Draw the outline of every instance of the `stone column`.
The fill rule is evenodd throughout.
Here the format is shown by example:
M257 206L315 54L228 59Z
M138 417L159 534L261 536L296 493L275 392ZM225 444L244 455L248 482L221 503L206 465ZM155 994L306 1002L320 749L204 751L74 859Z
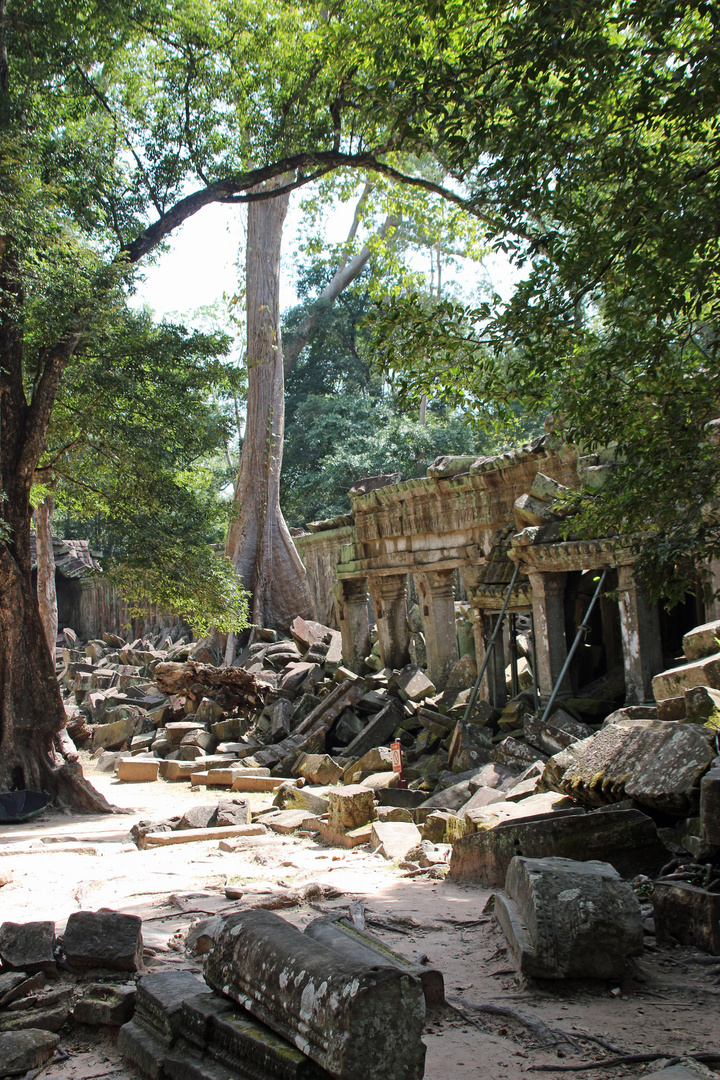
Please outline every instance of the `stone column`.
M401 668L409 664L409 630L407 622L407 578L406 574L392 575L370 575L368 580L369 590L373 605L379 638L382 663L386 668Z
M536 571L528 571L528 577L532 591L532 600L537 666L537 679L541 703L547 702L558 679L567 656L567 645L565 633L564 604L564 594L567 574L563 572L559 573L540 573Z
M638 583L631 565L618 566L618 590L626 690L625 705L654 702L651 682L654 675L663 670L663 663L658 610L656 605L650 603L643 587Z
M369 601L367 579L363 577L339 579L336 588L336 596L342 643L342 652L344 664L353 672L359 673L363 670L364 659L371 651L368 605Z
M473 631L475 646L475 653L478 673L485 661L486 651L485 620L485 612L482 610L475 609L475 618L473 624ZM488 671L486 671L479 687L478 695L480 700L490 701L490 685L488 675Z
M419 598L423 621L427 652L428 675L439 691L445 688L450 671L458 659L458 654L454 599L455 594L454 571L450 570L438 571L427 570L413 575Z

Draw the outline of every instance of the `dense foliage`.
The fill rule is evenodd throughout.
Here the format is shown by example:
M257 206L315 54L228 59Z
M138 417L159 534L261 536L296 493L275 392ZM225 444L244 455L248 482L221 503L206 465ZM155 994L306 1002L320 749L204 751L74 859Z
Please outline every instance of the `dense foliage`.
M699 564L720 553L720 530L714 506L720 475L720 457L705 425L719 414L718 319L720 312L720 13L702 0L491 4L433 3L395 4L398 17L417 32L429 22L440 48L405 48L388 41L371 91L398 111L397 131L432 147L466 190L466 206L484 220L497 248L504 250L526 273L511 302L466 306L441 301L431 312L411 294L399 299L377 316L377 338L387 369L402 369L405 389L415 395L437 389L496 418L516 406L554 415L559 433L589 450L615 446L616 468L602 495L588 494L572 527L594 532L642 534L642 562L657 589L684 564Z

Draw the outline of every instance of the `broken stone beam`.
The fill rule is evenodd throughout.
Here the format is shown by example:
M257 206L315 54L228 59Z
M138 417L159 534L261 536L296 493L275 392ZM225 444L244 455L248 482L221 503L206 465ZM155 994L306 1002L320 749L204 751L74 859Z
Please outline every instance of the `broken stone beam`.
M328 729L331 725L341 714L345 708L351 707L365 694L365 687L363 679L351 682L344 682L335 687L305 718L293 734L297 736L310 732L317 722L321 722L324 728Z
M403 719L401 711L395 701L391 701L385 708L374 717L344 751L344 756L351 758L360 757L370 750L383 744L388 740Z
M445 1005L444 982L442 972L411 961L391 949L372 935L351 925L341 916L324 916L309 923L304 930L305 934L338 952L349 960L367 964L372 967L377 965L394 967L418 978L421 983L427 1007Z
M205 992L182 1001L182 1036L174 1049L164 1056L164 1074L172 1080L226 1080L230 1077L251 1077L256 1080L331 1080L331 1075L243 1009L212 992Z
M210 986L230 997L340 1080L421 1080L424 1070L425 1047L421 1040L426 1007L419 979L391 967L371 967L345 958L310 938L272 912L255 910L229 916L215 938L215 947L205 960L205 978Z
M584 978L617 979L624 974L628 957L642 954L643 948L643 929L640 905L632 889L609 863L558 858L533 859L515 856L509 864L504 891L495 895L495 914L507 940L513 961L522 975L538 978Z
M165 846L200 841L259 835L268 832L263 824L258 823L229 826L221 826L193 829L176 830L168 832L147 833L144 838L144 846Z
M573 810L554 812L541 817L509 820L482 831L461 837L453 844L449 875L454 880L502 888L511 859L520 852L529 858L564 857L582 861L592 859L608 862L623 876L634 876L638 873L656 874L667 858L667 851L659 840L653 820L636 809L609 809L587 814L579 813Z

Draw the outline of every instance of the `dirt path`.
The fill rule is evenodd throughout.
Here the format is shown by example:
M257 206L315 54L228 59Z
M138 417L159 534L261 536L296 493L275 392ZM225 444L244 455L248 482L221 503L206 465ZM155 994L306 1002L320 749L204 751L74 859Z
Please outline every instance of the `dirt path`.
M339 890L335 898L281 909L281 915L301 927L321 913L346 909L351 899L363 899L374 934L408 957L424 956L444 973L447 996L474 1002L491 1002L523 1011L574 1039L543 1048L536 1035L514 1019L466 1011L475 1024L447 1009L428 1017L426 1080L520 1080L534 1064L555 1066L544 1075L557 1079L567 1075L556 1066L600 1059L609 1052L581 1039L584 1031L631 1053L720 1050L720 990L705 967L689 962L691 949L649 948L620 986L577 984L528 984L511 970L500 931L486 908L490 891L441 881L406 877L401 869L365 849L346 851L327 847L310 839L276 836L253 838L233 852L221 851L216 840L139 851L127 837L132 825L142 819L162 820L193 805L217 801L218 792L191 792L187 784L122 784L111 777L86 770L93 783L126 814L100 817L52 814L33 824L0 828L0 877L11 870L12 881L0 889L0 921L54 920L60 935L71 911L110 907L142 916L148 970L170 965L200 972L200 962L184 953L184 933L201 914L242 907L269 893L283 894L315 882ZM137 1074L119 1059L111 1040L88 1029L62 1042L71 1056L42 1070L41 1080L83 1080L90 1077L134 1078ZM607 1066L582 1075L602 1080L651 1072L656 1066ZM238 904L229 903L223 891L229 882L245 890ZM253 809L270 804L269 795L252 795ZM372 916L386 916L384 929L372 925Z

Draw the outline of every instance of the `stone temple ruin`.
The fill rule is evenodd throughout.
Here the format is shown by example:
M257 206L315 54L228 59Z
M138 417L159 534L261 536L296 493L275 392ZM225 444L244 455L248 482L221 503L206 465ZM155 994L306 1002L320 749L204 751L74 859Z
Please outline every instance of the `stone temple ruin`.
M437 459L424 478L398 483L384 476L363 482L351 490L352 515L309 525L310 533L295 539L306 565L321 621L332 624L334 615L342 634L344 664L354 671L362 671L371 648L368 600L375 618L380 666L399 669L412 660L413 634L407 616L409 579L417 593L429 676L438 689L444 689L459 658L455 595L462 590L474 640L474 659L479 668L516 564L522 572L510 596L509 617L483 681L480 696L500 708L507 701L506 668L509 664L513 688L519 689L518 663L528 635L516 633L519 626L531 628L526 674L530 671L538 703L546 703L557 682L601 568L609 570L604 590L616 592L617 601L602 598L586 639L566 677L563 693L571 697L587 693L578 710L598 716L596 701L629 705L653 701L651 679L678 654L684 631L717 615L715 603L705 611L694 601L670 619L648 600L633 571L633 552L617 540L560 540L559 517L553 505L562 488L600 487L610 466L597 455L584 456L546 435L519 449L492 457L451 457Z
M633 959L674 944L720 958L720 618L694 597L669 620L643 591L629 546L618 539L577 540L564 530L562 491L584 484L600 486L610 465L546 437L493 458L440 457L422 479L371 478L351 490L352 514L313 524L295 540L308 571L319 621L294 620L290 637L260 629L228 668L209 642L191 642L177 625L129 642L111 632L83 643L67 628L57 663L70 721L65 736L120 782L186 784L208 793L208 802L167 819L136 822L130 837L145 855L181 844L217 844L218 856L281 836L384 858L410 877L494 893L494 915L512 968L525 980L582 980L611 987L625 978ZM194 970L163 968L142 974L142 919L108 911L74 913L58 940L54 923L0 924L0 1076L16 1075L49 1059L68 1023L115 1026L118 1050L140 1075L157 1080L263 1080L267 1078L418 1080L425 1074L425 1025L454 1004L446 994L441 958L401 955L367 930L360 904L310 919L303 932L229 883L223 897L235 906L193 924L182 941ZM43 977L59 957L69 973L112 972L110 980L43 993ZM700 1062L720 1060L710 1047L656 1075L671 1079L714 1075ZM334 895L331 884L284 892L280 906L314 905ZM518 1019L509 1004L473 1006Z

